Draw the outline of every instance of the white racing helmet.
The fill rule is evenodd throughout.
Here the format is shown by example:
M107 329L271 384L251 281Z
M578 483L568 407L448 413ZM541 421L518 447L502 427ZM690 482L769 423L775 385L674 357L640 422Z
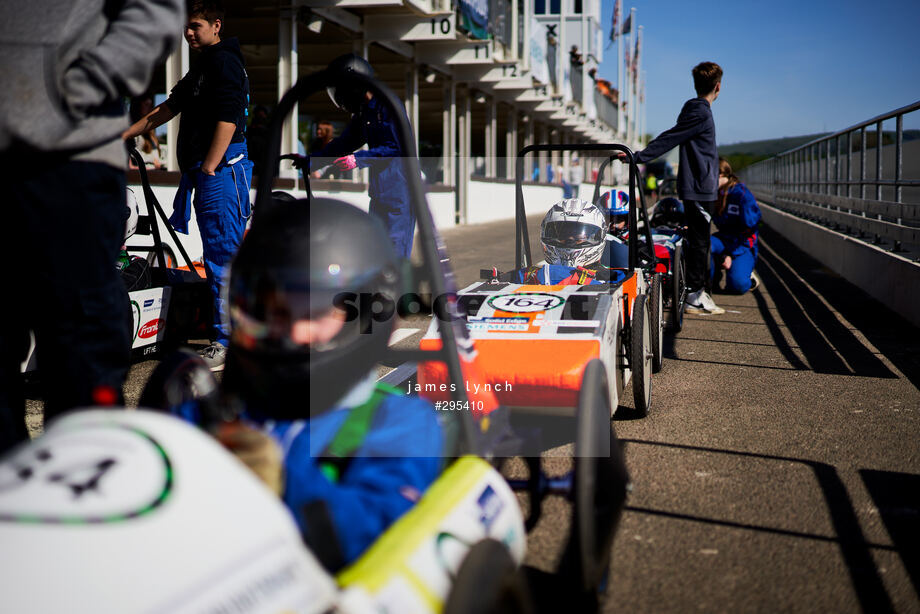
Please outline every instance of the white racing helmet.
M541 225L541 241L546 261L550 264L559 264L571 266L583 266L599 261L603 255L606 223L604 214L599 208L586 201L572 198L563 200L554 205L546 214Z

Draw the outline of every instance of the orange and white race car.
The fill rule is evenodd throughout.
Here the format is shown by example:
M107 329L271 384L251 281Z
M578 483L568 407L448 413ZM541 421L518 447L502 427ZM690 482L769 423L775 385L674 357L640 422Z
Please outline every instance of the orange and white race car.
M601 360L606 370L611 414L617 409L625 387L632 380L635 411L641 416L647 415L651 402L651 377L654 359L660 366L662 301L661 278L652 268L642 268L639 244L630 247L630 268L611 270L608 280L587 285L531 285L510 282L511 277L494 272L487 281L472 284L458 292L458 312L466 321L483 380L501 405L547 413L571 414L576 405L586 365L594 358ZM518 269L523 269L531 263L520 181L523 155L535 151L600 150L626 153L633 168L630 203L638 203L634 197L638 172L627 147L612 145L535 145L524 148L518 156L518 205L517 209ZM441 362L422 362L418 369L418 392L436 401L449 399L447 368ZM424 351L441 347L434 321L419 346ZM637 204L630 204L629 228L637 229L640 218Z

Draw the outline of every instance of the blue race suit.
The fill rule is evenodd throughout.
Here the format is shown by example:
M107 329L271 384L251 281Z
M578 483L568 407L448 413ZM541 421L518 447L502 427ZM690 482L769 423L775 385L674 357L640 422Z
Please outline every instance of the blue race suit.
M731 188L728 194L724 211L713 219L719 230L711 236L711 270L715 275L716 269L715 260L716 256L730 256L732 260L731 267L727 270L726 290L742 294L750 289L752 272L758 255L758 235L756 229L761 217L761 212L755 198L744 184L738 183Z
M370 168L368 194L370 198L370 212L380 217L384 223L398 256L408 258L411 253L415 226L415 215L411 208L408 182L402 159L404 153L399 143L394 122L384 104L375 98L363 104L359 112L355 114L340 136L333 140L320 150L311 154L312 159L344 156L354 153L358 168ZM366 143L368 150L357 150Z
M511 278L512 283L543 285L583 285L607 283L607 279L597 279L597 270L592 267L577 267L553 264L536 265L525 269L519 269L513 272ZM610 282L619 281L620 272L612 271Z
M221 288L229 273L229 265L241 242L251 211L249 190L251 185L253 164L246 155L246 142L230 144L221 163L213 176L201 173L199 165L183 173L174 202L174 210L169 220L176 230L187 234L192 202L195 208L197 223L202 240L203 262L215 305L213 327L214 340L226 346L229 342L229 315Z
M246 412L245 421L271 435L282 449L284 472L283 499L299 526L305 541L328 567L338 568L355 560L394 522L411 508L440 473L443 461L444 439L435 411L430 402L382 384L376 384L372 376L354 387L337 406L308 420L276 421L260 417L254 412ZM349 418L370 400L374 405L370 422L357 448L350 451L347 458L336 458L331 445ZM197 406L181 406L175 413L197 423ZM330 556L317 544L328 544L330 540L337 543L337 563L330 563Z
M249 94L249 84L238 39L228 38L202 50L199 59L173 89L164 104L174 113L181 113L177 150L177 158L183 174L174 202L170 222L176 230L187 234L193 191L197 222L202 239L204 263L214 302L213 340L228 346L229 329L225 303L221 289L231 260L241 241L250 213L249 191L251 184L253 166L249 159L244 135ZM213 140L218 122L234 123L236 127L230 143L213 176L201 173L200 168Z

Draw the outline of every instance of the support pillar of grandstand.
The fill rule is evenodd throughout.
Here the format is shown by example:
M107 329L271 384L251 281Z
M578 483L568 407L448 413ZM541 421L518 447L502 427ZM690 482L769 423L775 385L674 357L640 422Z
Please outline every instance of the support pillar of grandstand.
M486 108L486 177L494 179L497 175L497 164L498 142L497 135L498 131L497 120L498 113L497 106L497 99L493 96L487 96Z
M524 146L529 146L534 144L534 135L535 123L529 114L525 113L521 115L520 119L523 124L524 128L523 132ZM533 178L533 171L534 159L533 155L527 155L524 159L524 179L528 181ZM515 151L515 158L518 152Z
M168 58L166 64L166 92L170 92L182 77L187 73L189 68L190 50L188 45L182 43ZM178 141L179 122L169 122L166 127L167 133L167 171L179 171L175 145Z
M443 144L442 153L444 173L442 181L446 185L457 186L456 174L457 112L456 83L452 78L448 78L443 87L444 102L442 138Z
M353 47L352 52L369 61L370 61L370 43L362 37L353 41ZM366 186L369 182L369 168L365 168L357 172L351 172L351 182L356 183L363 182Z
M458 131L457 178L456 187L456 203L457 219L460 224L465 224L468 218L468 189L471 172L470 164L471 152L471 122L472 118L471 105L471 91L465 87L463 92L458 92L457 101Z
M298 24L292 13L288 11L282 11L279 16L278 31L278 101L295 84L298 78ZM295 102L293 110L285 119L281 142L281 152L298 152L298 106ZM296 180L299 175L299 171L290 165L282 164L279 170L279 177Z
M419 117L419 74L418 65L413 59L406 67L405 92L405 106L415 139L415 143L416 151L419 151L419 134L420 130Z
M514 158L518 148L517 144L518 140L518 111L511 105L507 112L507 123L508 129L506 133L505 178L512 180L514 179Z
M548 181L548 176L546 172L547 162L548 164L548 156L546 151L541 151L538 153L539 167L539 173L540 181L544 183ZM542 122L539 124L538 137L538 142L542 144L549 143L549 132L546 124Z
M557 176L557 170L560 164L559 152L555 151L552 151L550 160L552 165L553 173L555 182L559 183L561 178ZM561 134L559 130L551 127L549 135L549 142L555 144L561 144Z

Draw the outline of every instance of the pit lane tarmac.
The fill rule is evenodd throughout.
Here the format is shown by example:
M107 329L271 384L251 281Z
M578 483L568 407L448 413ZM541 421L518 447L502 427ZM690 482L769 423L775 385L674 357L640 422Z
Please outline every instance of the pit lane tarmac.
M664 369L652 379L652 405L649 418L629 421L621 410L614 421L633 480L633 490L615 540L604 612L816 612L920 612L920 339L920 332L765 228L757 268L763 280L761 287L743 296L713 294L725 315L686 315L683 331L676 337L666 330ZM493 265L504 271L514 265L513 220L451 229L444 236L460 288L478 279L479 270ZM552 570L569 528L569 505L549 497L540 523L530 537L527 564ZM429 321L416 316L402 322L397 347L416 347ZM135 403L155 361L133 365L126 388L128 403ZM547 450L547 469L561 474L570 464L563 447ZM540 254L538 217L530 220L533 255ZM30 423L40 424L40 402L29 402ZM627 409L632 402L629 388L621 399Z

